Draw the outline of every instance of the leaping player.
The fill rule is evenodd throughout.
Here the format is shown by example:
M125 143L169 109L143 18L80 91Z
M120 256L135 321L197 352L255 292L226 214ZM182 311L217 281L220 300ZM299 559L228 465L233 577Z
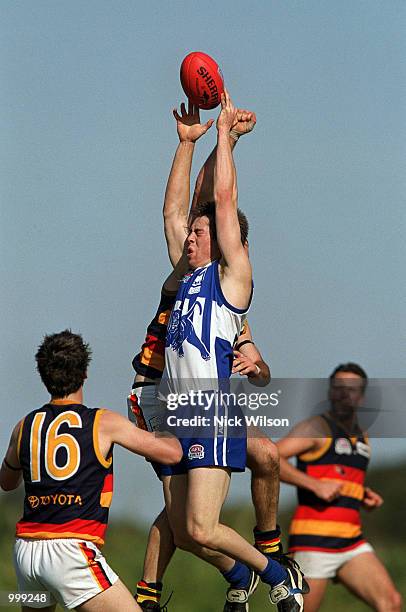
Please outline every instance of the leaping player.
M162 412L157 405L156 386L160 381L164 367L164 350L167 325L175 300L176 294L166 282L162 288L160 304L154 318L148 327L144 343L139 354L132 360L136 374L133 390L129 403L130 418L137 419L142 427L155 428L162 420ZM252 472L252 496L256 514L257 523L254 533L257 547L267 554L280 558L281 549L279 528L276 520L279 492L279 461L275 444L265 437L248 436L247 463ZM195 140L204 133L205 126L200 125L198 109L189 108L188 113L182 104L182 116L176 115L180 144L173 163L165 196L164 219L170 221L166 231L171 234L170 219L175 216L183 220L183 226L187 224L189 201L189 175L178 181L173 180L190 162L186 164L181 153L189 154ZM166 514L164 510L156 519L150 532L144 565L143 579L137 584L137 600L144 610L160 610L159 602L162 588L162 577L175 549ZM233 370L249 377L249 381L261 386L269 383L269 369L253 343L247 321L243 332L234 348L235 357ZM196 183L192 206L201 202L213 200L213 178L216 153L215 148L200 171ZM249 589L243 589L241 584L233 584L229 590L225 610L236 611L247 610ZM234 147L240 136L251 131L255 124L255 115L247 111L234 126L230 139L230 147ZM182 254L184 236L180 235L179 243L172 241L169 253L173 264L177 264ZM177 289L178 284L174 283L173 290Z
M216 159L214 169L214 203L197 207L193 211L186 242L189 272L180 285L169 325L181 319L195 301L200 301L203 307L202 316L194 318L193 323L210 354L210 359L203 360L197 348L187 341L182 344L184 353L182 357L167 344L165 352L165 370L163 376L169 392L176 394L185 390L179 382L187 378L226 381L230 377L234 338L239 334L250 302L252 289L251 267L241 234L237 210L236 174L230 144L230 132L238 117L227 91L222 98L222 108L217 123L218 138ZM176 545L192 552L216 566L232 584L240 582L242 589L253 582L253 574L258 574L263 581L271 586L270 599L282 610L303 610L302 574L293 566L285 568L253 547L234 531L219 522L219 514L228 489L231 472L245 469L246 440L240 437L230 438L218 431L207 432L205 438L183 438L184 457L178 470L162 468L161 475L163 481L167 514ZM172 177L179 190L188 190L193 143L182 143L177 153L183 159L178 176ZM174 214L165 227L169 251L183 243L184 219Z

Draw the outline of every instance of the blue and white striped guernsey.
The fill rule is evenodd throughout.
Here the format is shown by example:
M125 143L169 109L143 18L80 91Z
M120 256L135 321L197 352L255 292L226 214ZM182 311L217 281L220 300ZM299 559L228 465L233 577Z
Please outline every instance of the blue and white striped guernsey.
M183 393L191 388L207 390L217 389L219 380L227 381L231 374L233 358L233 344L241 332L249 307L243 310L236 308L227 302L221 289L219 275L219 263L217 259L204 266L188 272L181 281L168 325L165 353L165 368L162 381L167 391L176 394Z

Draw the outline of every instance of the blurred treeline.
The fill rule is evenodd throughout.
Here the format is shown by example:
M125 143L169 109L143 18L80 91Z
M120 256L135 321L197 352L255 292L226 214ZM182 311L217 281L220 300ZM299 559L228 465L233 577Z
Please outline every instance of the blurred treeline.
M406 598L406 525L404 500L406 491L406 463L395 466L373 470L368 475L368 484L383 495L385 502L382 508L370 513L363 512L364 531L367 537L388 569L402 595ZM169 606L169 612L222 612L226 584L217 571L186 553L177 550L166 577L163 601L174 590ZM142 565L147 535L146 530L132 523L120 521L110 523L107 535L107 542L103 551L109 563L129 588L133 592L137 581L141 577ZM22 491L0 495L0 591L15 590L16 585L12 561L12 548L15 523L21 512L22 504ZM366 611L368 607L357 600L340 585L331 584L322 609L328 612L341 612L344 608L352 612ZM223 521L232 526L248 539L251 539L254 518L252 508L247 506L229 508L224 512ZM267 589L261 584L251 601L250 612L258 612L273 608L267 600ZM291 510L280 512L280 523L285 535L287 531ZM1 607L12 612L16 608Z

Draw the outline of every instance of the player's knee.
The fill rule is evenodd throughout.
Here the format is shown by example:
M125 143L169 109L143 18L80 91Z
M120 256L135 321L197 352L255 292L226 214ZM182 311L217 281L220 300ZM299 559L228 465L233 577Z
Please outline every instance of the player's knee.
M204 547L211 548L215 548L215 544L213 536L214 534L214 530L204 525L192 521L188 522L187 531L188 535L193 542L197 545Z
M260 438L262 439L257 439L252 443L248 442L248 449L247 462L248 466L254 474L266 474L276 477L279 473L279 451L277 445L267 438Z
M391 605L390 609L394 612L399 612L402 610L403 606L403 602L401 594L394 588L393 588L389 596L390 605Z
M379 598L377 602L377 610L380 612L401 612L403 602L401 594L393 587L380 593Z
M173 532L174 542L175 546L180 549L187 551L191 551L192 547L193 549L193 544L191 539L187 534L180 532Z
M169 523L166 510L165 507L156 518L154 521L153 525L155 525L158 529L162 528L166 528L170 529Z

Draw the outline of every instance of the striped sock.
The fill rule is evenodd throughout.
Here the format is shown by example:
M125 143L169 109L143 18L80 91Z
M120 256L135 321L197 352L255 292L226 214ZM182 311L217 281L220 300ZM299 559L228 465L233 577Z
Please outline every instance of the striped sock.
M137 603L141 603L145 601L151 601L159 603L161 596L163 587L162 582L151 582L149 583L142 580L137 583L136 592L136 599Z
M256 526L253 531L255 540L255 547L259 550L264 554L268 556L277 555L282 553L282 544L280 539L281 531L279 526L277 525L276 529L268 531L260 531Z

